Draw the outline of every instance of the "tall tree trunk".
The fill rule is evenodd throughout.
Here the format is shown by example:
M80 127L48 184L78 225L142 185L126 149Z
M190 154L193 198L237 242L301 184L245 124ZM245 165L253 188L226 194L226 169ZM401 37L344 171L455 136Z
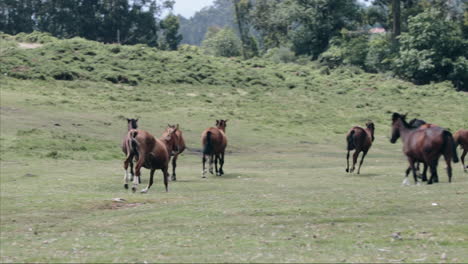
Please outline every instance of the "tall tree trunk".
M397 37L400 35L401 31L401 15L400 0L392 0L392 9L393 19L392 38L393 42L397 45L398 41Z
M246 41L244 32L242 24L240 11L239 8L239 0L233 0L233 2L235 10L236 18L239 30L241 40L242 44L242 52L244 59L247 59L246 48Z

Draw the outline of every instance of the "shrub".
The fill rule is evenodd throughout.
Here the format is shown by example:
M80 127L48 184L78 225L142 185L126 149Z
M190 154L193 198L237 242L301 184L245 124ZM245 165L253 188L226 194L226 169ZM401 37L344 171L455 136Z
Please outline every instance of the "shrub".
M264 56L264 58L268 59L276 63L281 63L279 62L286 63L290 63L295 62L297 58L296 59L295 53L288 48L284 47L279 47L281 48L273 48L268 50Z
M392 61L396 54L392 50L392 44L390 40L388 35L382 35L374 35L370 37L368 52L365 59L365 66L366 70L373 72L382 72L390 70Z
M456 23L444 19L440 11L434 9L430 9L409 19L408 28L408 33L403 33L400 37L400 48L398 58L395 60L394 67L395 72L400 76L419 84L423 84L435 81L450 80L459 87L468 86L468 80L466 70L468 66L466 58L468 47L468 41L463 38L460 28Z
M224 28L226 29L221 29L215 32L214 30L207 32L205 39L202 44L202 46L206 53L216 56L228 57L239 56L241 53L241 43L239 39L234 32L234 31L228 28Z

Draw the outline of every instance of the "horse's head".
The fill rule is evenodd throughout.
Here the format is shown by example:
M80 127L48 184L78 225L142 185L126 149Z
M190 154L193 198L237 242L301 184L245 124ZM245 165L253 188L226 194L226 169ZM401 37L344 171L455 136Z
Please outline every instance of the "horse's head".
M413 128L417 128L427 123L423 120L417 119L413 119L409 121L408 124Z
M128 126L128 130L135 129L139 128L138 127L138 122L139 118L133 119L133 118L131 119L127 118Z
M390 141L390 142L394 144L400 136L400 130L402 126L406 123L405 119L407 114L402 115L398 113L393 113L392 118L392 135Z
M168 145L172 145L172 149L171 150L172 154L176 152L178 152L178 148L176 140L176 132L177 132L179 128L179 124L175 125L172 125L168 124L168 126L164 132L163 135L164 140L170 144Z
M373 122L372 121L368 121L366 124L366 126L371 132L372 140L373 142L375 138L374 137L375 126Z
M225 129L227 126L227 124L226 124L228 120L229 119L224 120L220 119L222 120L216 120L216 126L217 128L222 130L225 131Z

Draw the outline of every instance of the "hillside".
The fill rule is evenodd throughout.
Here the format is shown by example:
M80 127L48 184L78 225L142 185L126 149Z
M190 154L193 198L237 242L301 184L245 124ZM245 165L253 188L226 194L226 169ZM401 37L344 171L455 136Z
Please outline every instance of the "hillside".
M440 184L401 186L407 162L402 153L400 140L394 145L389 142L391 113L396 110L454 130L468 126L468 94L454 90L449 82L419 86L384 75L365 73L356 68L345 67L329 70L313 62L302 64L277 64L269 60L208 57L195 47L184 47L178 52L161 51L141 45L133 46L107 45L81 39L59 40L36 33L14 37L0 35L0 230L0 261L5 262L396 262L466 262L468 258L466 195L468 176L455 163L453 183L448 184L443 162L439 164ZM168 194L163 192L161 173L156 172L155 183L148 194L132 193L123 188L121 140L126 131L125 117L140 117L139 126L159 137L168 123L180 123L188 148L178 160L178 182L170 182ZM228 120L228 144L224 176L201 179L200 133L220 118ZM345 134L352 125L363 125L369 118L376 123L376 138L359 175L345 173ZM144 170L140 190L148 183L148 171ZM114 202L112 198L123 198L124 202Z

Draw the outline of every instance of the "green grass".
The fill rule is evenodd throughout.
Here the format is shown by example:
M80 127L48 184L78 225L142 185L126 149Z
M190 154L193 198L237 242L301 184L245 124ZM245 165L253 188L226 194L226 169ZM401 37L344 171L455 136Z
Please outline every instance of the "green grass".
M454 92L448 83L418 86L385 76L360 73L352 68L341 68L323 75L317 65L275 65L264 61L264 68L251 65L262 62L199 56L199 68L214 66L214 86L204 82L178 83L175 72L191 68L182 64L185 53L149 51L151 55L171 58L167 65L137 59L133 65L102 53L116 47L134 52L139 47L121 47L77 40L46 42L42 48L27 50L16 49L12 40L5 40L6 62L0 66L0 74L0 261L5 262L418 262L468 262L468 230L467 218L468 176L462 172L460 164L454 164L454 183L448 184L443 162L439 167L441 184L401 186L406 162L401 150L401 141L394 145L389 143L391 113L398 110L454 130L468 126L467 94ZM179 159L178 182L170 182L168 194L164 192L160 171L148 194L133 194L123 188L121 141L126 131L125 117L140 116L140 127L159 136L168 123L179 123L189 148ZM114 83L92 74L80 75L72 81L54 80L47 70L54 62L48 57L54 50L71 45L76 41L91 45L103 62L99 70L115 73L109 62L130 67L124 73L135 72L145 77L137 83ZM200 133L220 118L229 119L227 130L229 143L224 176L201 179ZM376 140L365 161L360 175L345 173L345 134L352 125L363 125L370 118L376 123ZM19 55L30 63L26 80L19 75L9 75ZM167 69L160 82L147 74L153 64ZM248 74L272 85L264 86L245 81ZM59 66L65 71L74 70L78 63ZM148 181L148 171L144 169L142 189ZM312 81L308 85L301 72L307 72ZM288 88L286 80L298 84L292 89ZM283 83L275 73L288 76ZM124 203L112 202L117 197L125 199ZM391 237L398 231L402 239ZM63 57L70 57L67 48ZM41 49L47 59L42 60Z

